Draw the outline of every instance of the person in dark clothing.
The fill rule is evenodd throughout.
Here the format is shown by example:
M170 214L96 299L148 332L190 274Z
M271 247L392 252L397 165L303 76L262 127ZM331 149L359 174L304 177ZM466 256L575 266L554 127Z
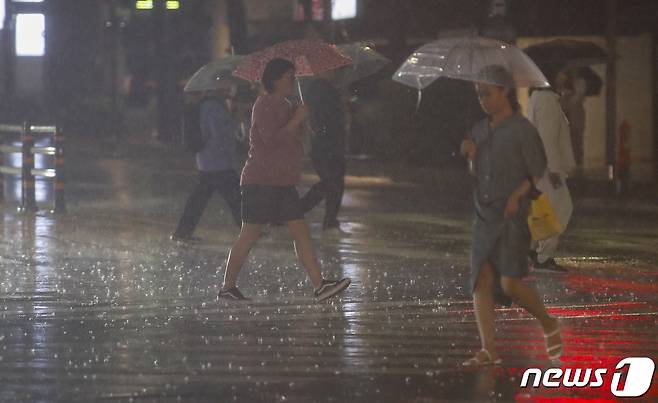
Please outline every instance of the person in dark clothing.
M199 171L199 181L188 199L177 227L170 239L180 241L195 239L192 235L212 195L216 191L222 196L228 205L234 221L239 228L241 224L241 208L240 181L239 176L234 167L236 156L235 134L237 129L237 125L230 113L228 106L228 99L232 97L235 92L235 86L228 80L219 80L217 91L210 91L206 93L199 108L202 139L204 143L203 149L196 154L196 164Z
M323 225L324 230L340 230L338 218L344 192L344 178L346 169L345 150L346 135L345 130L345 119L342 107L340 92L330 81L333 70L322 74L310 84L304 95L304 99L310 110L310 120L313 133L311 144L311 159L314 167L321 181L312 186L308 192L301 198L304 214L316 207L324 198L326 207Z

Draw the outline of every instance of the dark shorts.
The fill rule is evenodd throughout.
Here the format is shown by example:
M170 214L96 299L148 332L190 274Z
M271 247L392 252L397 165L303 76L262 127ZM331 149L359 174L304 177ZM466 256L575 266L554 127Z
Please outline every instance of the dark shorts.
M245 185L241 187L242 199L241 209L243 223L252 224L285 223L291 221L302 219L304 217L298 193L294 186L273 186L251 185Z

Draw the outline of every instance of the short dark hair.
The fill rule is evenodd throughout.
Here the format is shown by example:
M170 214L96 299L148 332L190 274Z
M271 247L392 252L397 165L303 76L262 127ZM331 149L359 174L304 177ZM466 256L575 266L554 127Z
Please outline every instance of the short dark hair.
M516 88L508 88L508 100L512 109L515 113L520 111L521 107L519 102L517 93Z
M520 109L520 104L519 104L516 90L515 81L512 74L505 67L498 65L488 65L480 70L479 75L483 82L492 84L508 90L508 101L514 112L518 112Z
M282 77L289 71L295 71L295 65L291 62L285 59L275 58L268 62L266 66L261 80L263 85L265 89L268 93L272 93L274 90L274 82L278 80Z

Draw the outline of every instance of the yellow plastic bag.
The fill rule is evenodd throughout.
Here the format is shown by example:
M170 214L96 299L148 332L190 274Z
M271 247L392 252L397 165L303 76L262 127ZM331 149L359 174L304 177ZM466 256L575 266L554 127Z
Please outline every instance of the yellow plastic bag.
M532 238L537 241L545 240L559 234L563 228L546 194L542 193L531 201L530 212L528 218L528 224Z

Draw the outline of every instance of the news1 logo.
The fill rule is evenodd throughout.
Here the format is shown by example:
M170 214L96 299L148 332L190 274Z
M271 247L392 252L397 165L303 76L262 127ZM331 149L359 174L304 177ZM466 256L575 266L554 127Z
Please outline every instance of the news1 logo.
M536 388L541 385L547 388L557 388L562 386L568 388L600 388L604 386L608 370L604 368L596 368L576 369L568 368L564 370L560 368L551 368L544 371L538 368L528 368L523 375L520 387L524 388L528 387L531 378L534 374L531 387ZM649 357L629 357L622 360L617 364L610 384L612 394L616 397L634 398L643 396L651 386L655 369L655 362ZM627 367L625 381L622 386L623 367Z

